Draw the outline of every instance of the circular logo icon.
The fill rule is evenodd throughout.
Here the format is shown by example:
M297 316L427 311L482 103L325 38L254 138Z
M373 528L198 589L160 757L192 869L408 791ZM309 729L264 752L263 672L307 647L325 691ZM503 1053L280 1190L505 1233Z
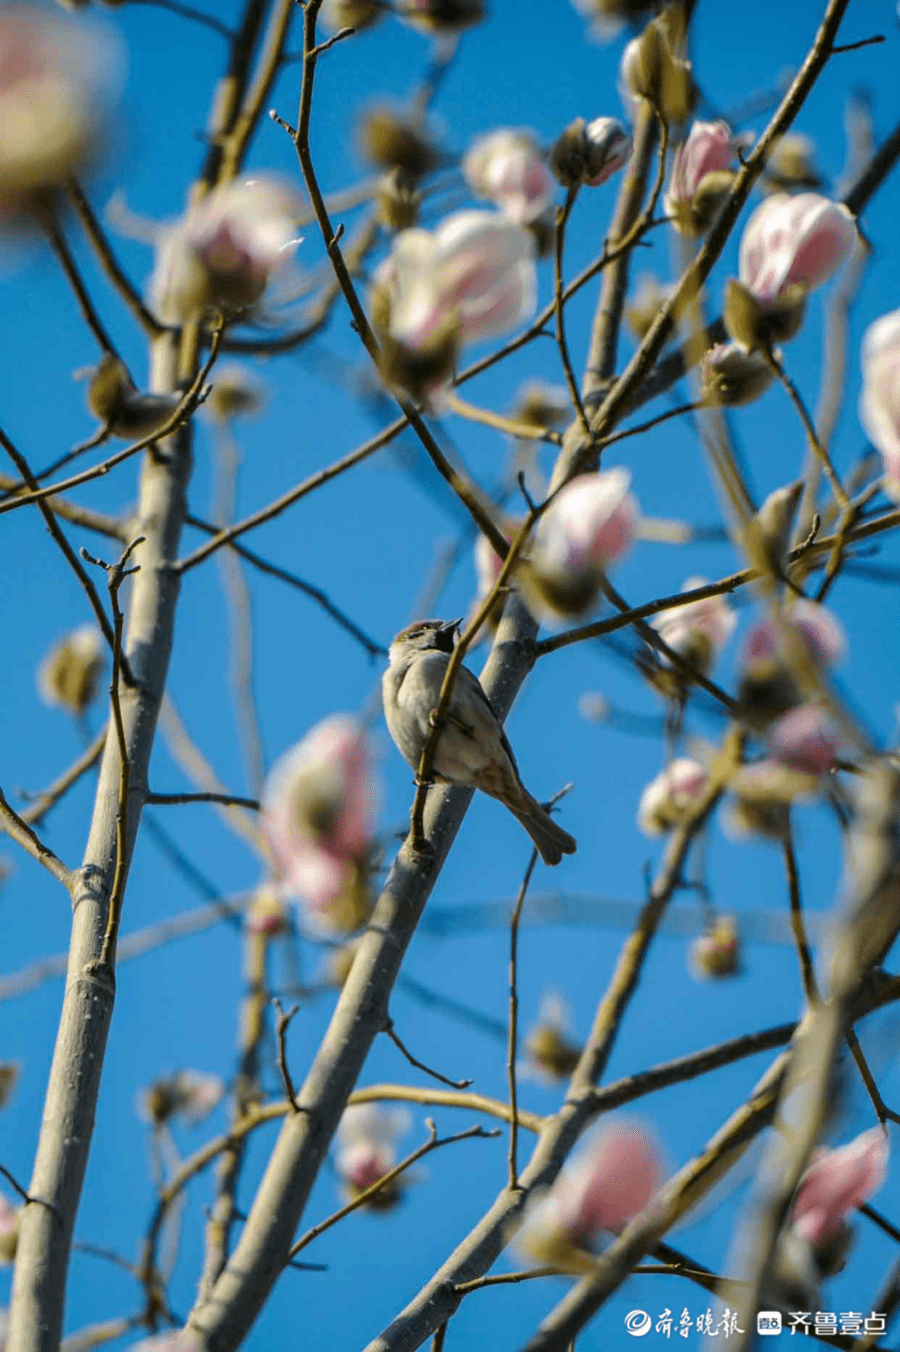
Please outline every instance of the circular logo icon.
M642 1310L633 1310L626 1315L624 1321L626 1330L631 1336L642 1337L650 1331L652 1324L651 1316Z

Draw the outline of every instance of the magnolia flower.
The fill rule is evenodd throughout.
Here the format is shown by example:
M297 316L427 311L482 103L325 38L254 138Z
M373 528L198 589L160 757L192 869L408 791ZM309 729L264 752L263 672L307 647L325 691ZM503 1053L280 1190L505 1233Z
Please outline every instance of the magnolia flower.
M100 630L94 624L85 624L72 631L55 645L41 663L37 675L38 690L44 703L64 708L78 716L83 715L97 693L100 679L105 663L105 644Z
M692 602L663 611L653 620L654 627L668 646L704 673L710 670L717 655L730 638L737 623L737 617L726 596L720 595ZM687 579L681 588L684 593L706 585L707 579L696 576Z
M178 324L202 317L208 311L240 312L257 305L275 272L284 265L300 241L295 230L301 206L293 191L273 177L243 177L217 188L190 209L181 221L163 232L150 288L153 307L164 322Z
M854 217L847 207L814 193L802 193L795 196L776 194L764 201L752 214L741 237L739 269L740 281L759 302L772 302L789 286L800 285L809 291L823 285L846 260L852 251L857 235Z
M651 1131L643 1124L626 1120L612 1121L588 1135L570 1166L559 1175L550 1190L528 1207L525 1220L515 1239L516 1246L528 1259L581 1271L593 1265L590 1248L603 1231L619 1231L632 1217L645 1208L661 1185L664 1175L661 1151Z
M646 26L643 32L626 45L622 55L619 72L619 89L623 102L633 118L637 114L641 99L647 99L658 109L667 123L671 124L683 121L690 113L695 97L691 63L684 56L685 45L684 18L678 8L673 6L666 9Z
M39 192L61 185L95 153L100 137L103 106L116 55L110 40L102 33L33 8L5 7L0 13L0 222L28 210Z
M880 1128L871 1128L843 1147L817 1151L798 1188L792 1211L792 1227L800 1236L816 1246L833 1236L849 1214L868 1200L883 1183L887 1169L889 1146L886 1136Z
M15 1260L18 1238L21 1208L15 1207L4 1195L0 1194L0 1266L7 1266Z
M503 215L471 210L447 216L434 232L417 229L403 231L395 238L391 254L381 268L377 279L387 290L390 317L387 331L411 349L422 350L443 327L452 325L461 344L496 337L525 319L535 307L536 282L532 243L528 234Z
M720 979L738 975L741 965L741 946L736 917L732 915L721 915L712 920L704 932L691 945L689 952L689 969L695 980Z
M496 582L501 570L503 562L486 536L479 531L473 550L477 582L477 593L471 609L469 619L474 619L476 613ZM505 595L501 591L476 636L476 641L495 635L505 604ZM502 522L500 527L506 539L511 542L519 528L520 522L509 519Z
M553 171L560 183L571 189L580 185L598 187L626 164L633 151L633 140L631 135L619 120L613 117L600 117L588 123L579 116L568 126L558 139L551 152L550 161Z
M503 129L479 139L464 157L462 167L466 180L476 195L488 199L520 225L530 224L552 204L555 185L544 158L531 135L527 132Z
M570 1075L580 1060L581 1049L570 1037L571 1012L564 998L557 992L543 994L541 999L536 1023L531 1028L526 1037L523 1050L527 1069L537 1078L552 1084Z
M182 1115L187 1126L195 1126L213 1111L224 1095L225 1087L223 1080L218 1075L185 1069L153 1082L141 1095L139 1101L139 1111L142 1118L155 1126L161 1125L176 1115Z
M714 405L739 406L755 401L773 380L773 373L769 364L760 354L747 350L737 342L732 341L726 344L717 344L705 354L700 363L701 390L704 401Z
M900 309L880 318L867 328L863 339L862 354L863 387L859 405L860 420L869 439L883 457L885 491L896 501L900 501Z
M679 232L695 234L708 227L731 181L730 167L734 156L734 145L730 128L724 121L693 123L687 138L678 147L675 154L669 186L665 196L665 208Z
M638 503L630 491L631 474L622 467L611 470L577 476L560 490L539 523L530 560L516 573L528 604L538 618L578 615L590 608L596 599L602 578L608 567L624 555L634 539L638 516Z
M830 768L836 758L840 744L840 738L825 710L820 705L802 704L790 710L774 722L768 732L769 752L773 759L793 769L809 774L822 774Z
M269 775L263 793L261 827L275 868L277 881L286 894L301 898L315 915L337 929L356 929L367 913L366 863L371 843L378 791L364 731L349 715L338 715L320 722L304 739L278 760Z
M348 1195L351 1200L370 1187L394 1167L397 1161L396 1142L410 1129L411 1117L407 1109L383 1107L375 1103L352 1104L344 1111L337 1129L337 1140L340 1146L335 1161L336 1170ZM368 1204L375 1209L386 1209L400 1200L403 1184L402 1176L375 1194Z
M708 780L707 770L698 762L688 758L676 758L646 786L642 794L638 808L637 821L642 832L650 837L664 834L686 820L702 796Z

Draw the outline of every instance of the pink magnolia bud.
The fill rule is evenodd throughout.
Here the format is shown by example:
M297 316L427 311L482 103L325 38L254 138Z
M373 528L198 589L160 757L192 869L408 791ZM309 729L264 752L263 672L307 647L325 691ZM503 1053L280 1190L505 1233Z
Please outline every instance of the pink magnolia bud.
M212 309L238 313L257 304L276 271L285 264L300 241L296 229L301 204L293 192L277 179L244 177L217 188L189 210L182 220L164 232L151 284L151 298L156 311L166 323L180 323L199 318Z
M675 226L681 233L696 234L709 227L731 182L730 167L734 157L734 145L730 129L725 122L694 122L686 140L679 145L674 158L671 177L665 199L665 207Z
M589 122L585 129L587 153L586 160L585 185L593 187L600 186L616 172L625 166L633 153L633 140L631 135L619 120L613 117L600 117Z
M618 1231L650 1202L664 1179L663 1156L651 1129L636 1121L618 1120L589 1133L569 1168L560 1174L547 1194L531 1207L516 1238L516 1246L531 1259L577 1269L583 1266L587 1251L603 1231Z
M611 470L577 476L561 489L539 523L530 561L517 574L517 581L524 591L528 605L538 617L575 616L585 612L594 604L602 577L609 566L624 555L634 539L639 507L630 490L631 474L622 467Z
M900 309L882 317L869 326L863 338L862 357L863 386L859 406L860 419L869 439L883 457L885 491L896 501L900 501Z
M255 897L246 914L246 928L249 933L272 938L284 933L289 927L289 916L285 904L275 890L263 886Z
M503 129L479 139L463 159L462 167L465 178L475 194L491 201L516 223L527 226L546 211L553 201L555 185L544 158L531 135L527 132Z
M640 830L649 837L664 834L685 820L704 792L708 777L706 769L699 762L686 758L677 758L645 787L640 800L637 817Z
M397 1163L397 1140L409 1130L411 1119L409 1112L402 1108L387 1108L375 1103L352 1104L344 1110L337 1131L338 1151L335 1161L336 1170L349 1196L353 1198L374 1184ZM372 1198L373 1207L390 1205L399 1200L402 1178Z
M741 238L739 272L741 282L759 301L774 301L786 287L797 284L811 290L823 285L851 254L857 235L855 219L846 206L813 193L802 193L795 196L776 194L766 200L752 214Z
M276 762L264 787L261 827L275 867L278 882L288 894L301 898L321 917L332 920L340 929L357 927L365 884L365 861L370 847L378 791L364 732L351 716L339 715L322 721L305 738Z
M473 211L460 212L446 218L433 233L419 229L405 230L396 236L390 256L379 270L377 281L386 288L389 304L388 332L412 350L424 349L433 337L449 324L456 326L461 344L499 336L534 311L536 282L532 240L526 232L501 214Z
M667 645L704 672L708 672L719 652L729 640L737 623L737 616L724 595L711 597L661 612L654 621L654 626ZM687 579L681 590L686 592L705 585L707 579L695 576Z
M799 1186L792 1211L792 1227L804 1238L815 1246L833 1235L851 1212L868 1200L883 1183L887 1169L889 1146L886 1136L880 1128L871 1128L843 1147L817 1151Z
M176 1115L182 1115L187 1126L195 1126L213 1111L224 1095L225 1087L223 1080L218 1075L185 1069L156 1081L140 1095L139 1111L142 1118L154 1125L160 1125Z
M79 170L97 149L110 76L117 66L115 46L103 31L54 16L35 7L8 7L0 11L0 224L29 210L37 193L61 185L69 175Z
M761 395L774 378L771 368L762 356L746 349L735 341L724 344L717 344L705 354L700 363L701 386L704 399L709 403L728 406L740 406L752 402Z
M810 656L824 666L835 665L842 657L846 648L846 638L840 621L823 605L802 598L797 600L785 614L782 620L803 642ZM783 658L783 643L778 627L773 620L766 618L757 623L749 633L742 648L740 661L742 666L752 668L758 664L780 662Z
M803 704L787 712L771 726L768 737L770 754L777 761L791 768L810 774L820 774L830 769L837 755L841 739L824 709L815 704Z

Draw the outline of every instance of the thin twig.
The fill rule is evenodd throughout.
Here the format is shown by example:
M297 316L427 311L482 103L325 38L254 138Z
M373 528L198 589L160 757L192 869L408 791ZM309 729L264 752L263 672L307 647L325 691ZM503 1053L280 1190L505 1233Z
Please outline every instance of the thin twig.
M392 1183L419 1160L434 1150L450 1144L469 1139L492 1139L497 1133L493 1131L487 1132L478 1125L445 1138L438 1138L434 1123L428 1118L425 1122L429 1132L429 1139L351 1201L327 1218L306 1232L291 1248L288 1258L292 1259L325 1231L356 1210L363 1206L386 1187Z
M145 802L153 804L214 803L243 807L257 812L260 808L260 803L258 799L236 795L211 792L161 794L163 793L148 792L145 797Z
M0 788L0 820L8 835L42 865L70 892L74 885L75 875L56 855L52 850L41 841L33 830L13 809Z
M783 851L790 898L791 923L800 964L804 993L808 1004L812 1004L819 999L814 966L804 925L800 891L799 874L793 840L792 831L789 827L783 842Z
M474 1082L470 1079L453 1080L418 1060L408 1049L397 1033L392 1020L388 1019L383 1030L398 1049L413 1067L422 1071L438 1081L454 1089L464 1090Z
M149 337L156 337L166 329L146 307L139 293L125 273L115 255L107 235L76 178L70 177L66 185L69 199L104 272L126 305Z
M591 432L572 364L566 339L564 321L564 303L563 258L566 225L577 196L577 188L570 188L567 193L565 203L557 209L556 218L554 260L554 297L556 328L556 338L566 383L573 406L586 436L590 438Z
M114 345L94 306L57 219L53 206L47 206L40 214L39 219L53 250L74 293L83 317L103 352L114 356L118 355Z
M287 1062L286 1041L286 1036L289 1025L300 1009L299 1004L295 1004L291 1009L285 1012L278 998L274 998L272 1002L277 1010L276 1035L278 1050L277 1063L287 1098L294 1112L299 1113L301 1109L296 1100L295 1091Z
M518 945L519 923L528 889L539 855L536 847L532 852L518 893L510 922L509 991L509 1020L507 1054L507 1072L511 1115L508 1153L509 1185L510 1191L518 1189L517 1151L519 1126L516 1063L518 1036Z

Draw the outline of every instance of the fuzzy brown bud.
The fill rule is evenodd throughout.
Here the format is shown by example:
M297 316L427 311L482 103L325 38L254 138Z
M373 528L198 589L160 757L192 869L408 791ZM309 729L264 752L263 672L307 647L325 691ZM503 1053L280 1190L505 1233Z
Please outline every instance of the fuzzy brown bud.
M401 0L396 7L397 14L411 26L425 33L439 36L457 33L480 22L485 16L485 6L482 0Z
M791 339L800 331L805 313L806 288L798 284L787 285L774 300L761 301L737 279L730 278L726 285L723 319L726 330L735 341L748 350L770 347L772 343Z
M396 232L416 225L421 204L421 196L415 185L415 178L400 168L394 168L379 180L376 199L379 217L382 223L390 230Z
M415 180L433 170L439 162L439 156L433 145L415 126L387 108L382 106L371 109L364 117L361 126L361 140L365 155L372 162L385 169L399 169Z
M751 403L761 395L773 379L773 373L764 358L757 353L748 351L733 341L729 344L719 344L706 353L700 367L702 395L704 402L712 405L739 406Z

